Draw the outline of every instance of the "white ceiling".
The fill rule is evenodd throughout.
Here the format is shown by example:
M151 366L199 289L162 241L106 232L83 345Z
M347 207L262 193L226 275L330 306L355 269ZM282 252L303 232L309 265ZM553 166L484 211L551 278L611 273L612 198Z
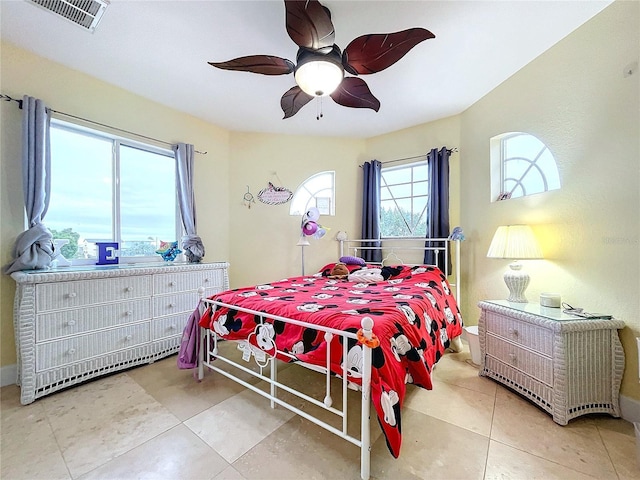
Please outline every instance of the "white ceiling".
M279 99L294 83L293 75L271 76L220 70L207 65L207 61L222 61L251 54L268 54L295 60L297 47L286 33L283 1L189 1L185 0L155 1L112 0L94 34L23 0L0 0L1 35L3 40L142 96L233 131L245 131L366 138L460 113L535 58L608 5L612 0L532 1L362 1L327 0L320 2L330 9L336 33L335 42L342 49L355 37L369 33L386 33L421 26L434 33L436 38L424 41L393 66L379 73L362 77L381 103L380 111L348 108L337 105L329 98L323 101L323 119L316 120L316 102L310 102L293 117L284 121ZM1 92L14 97L31 92Z

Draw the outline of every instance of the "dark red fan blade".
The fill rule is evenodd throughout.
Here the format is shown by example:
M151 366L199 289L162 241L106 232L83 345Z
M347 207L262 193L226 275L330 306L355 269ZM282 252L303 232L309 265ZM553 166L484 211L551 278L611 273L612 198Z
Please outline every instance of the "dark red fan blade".
M330 95L335 102L343 106L357 108L369 108L378 112L380 107L380 102L371 92L365 81L359 78L353 77L345 77L337 89Z
M383 70L394 64L419 43L430 38L435 38L434 34L424 28L412 28L404 31L386 34L371 34L358 37L349 44L343 52L342 62L345 70L353 74L372 74Z
M321 48L333 46L335 37L335 31L328 11L316 0L285 0L286 18L286 29L291 39L299 46L316 50Z
M285 115L284 115L283 119L289 118L296 114L301 108L314 98L301 90L299 86L293 87L284 94L281 99L281 107Z
M238 58L224 62L208 62L211 66L221 69L239 71L244 71L266 75L282 75L292 73L296 66L289 60L279 57L264 55L252 55Z

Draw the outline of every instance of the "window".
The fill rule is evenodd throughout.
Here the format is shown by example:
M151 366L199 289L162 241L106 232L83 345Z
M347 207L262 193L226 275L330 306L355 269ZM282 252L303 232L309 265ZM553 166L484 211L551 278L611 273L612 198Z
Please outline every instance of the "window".
M426 237L426 214L428 195L428 175L427 162L421 162L386 168L382 168L381 173L380 211L381 219L380 225L382 237Z
M70 239L61 249L63 255L75 264L94 263L97 257L96 242L118 242L120 262L156 261L160 258L155 252L161 241L175 241L181 235L177 206L175 160L173 152L53 119L51 126L51 198L44 222L56 238Z
M549 148L535 136L525 133L513 132L500 135L491 139L492 174L499 168L499 184L497 180L498 174L492 181L492 201L526 196L560 188L560 181L555 159Z
M321 215L335 215L335 171L324 171L311 176L304 181L298 188L293 196L290 208L290 215L303 215L310 207L317 207Z

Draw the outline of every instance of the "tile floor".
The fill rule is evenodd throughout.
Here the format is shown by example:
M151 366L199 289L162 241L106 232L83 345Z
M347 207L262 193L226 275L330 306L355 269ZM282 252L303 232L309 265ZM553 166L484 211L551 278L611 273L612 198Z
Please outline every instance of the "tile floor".
M359 449L283 408L270 409L268 400L218 374L208 373L201 383L195 381L191 371L177 370L175 356L157 362L106 377L40 399L26 407L19 404L19 388L14 385L0 389L1 436L0 469L1 479L207 479L211 480L274 479L359 479ZM581 417L563 427L556 425L546 413L491 380L479 376L466 351L445 356L434 371L434 389L430 392L410 386L403 410L403 444L400 458L392 459L374 417L372 421L371 477L375 479L640 479L633 424L606 416ZM324 378L297 366L281 365L279 381L303 387L311 393L324 391ZM357 422L358 403L354 402L350 419ZM350 422L350 431L358 428Z

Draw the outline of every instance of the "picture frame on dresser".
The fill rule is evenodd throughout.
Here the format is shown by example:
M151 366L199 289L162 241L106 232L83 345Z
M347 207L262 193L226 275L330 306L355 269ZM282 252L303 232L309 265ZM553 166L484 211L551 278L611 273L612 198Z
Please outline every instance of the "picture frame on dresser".
M626 358L617 332L626 325L622 320L580 318L566 314L559 308L545 307L535 303L517 303L504 300L485 300L478 303L481 311L478 327L481 356L480 375L491 378L514 390L550 414L557 424L566 425L571 419L590 413L606 413L620 418L619 392Z
M184 327L191 313L199 302L199 288L209 296L229 288L228 262L183 263L136 266L132 265L71 267L47 270L18 271L11 274L17 285L14 303L14 326L18 369L17 382L21 390L21 404L28 404L41 397L67 387L110 373L154 361L178 352Z

